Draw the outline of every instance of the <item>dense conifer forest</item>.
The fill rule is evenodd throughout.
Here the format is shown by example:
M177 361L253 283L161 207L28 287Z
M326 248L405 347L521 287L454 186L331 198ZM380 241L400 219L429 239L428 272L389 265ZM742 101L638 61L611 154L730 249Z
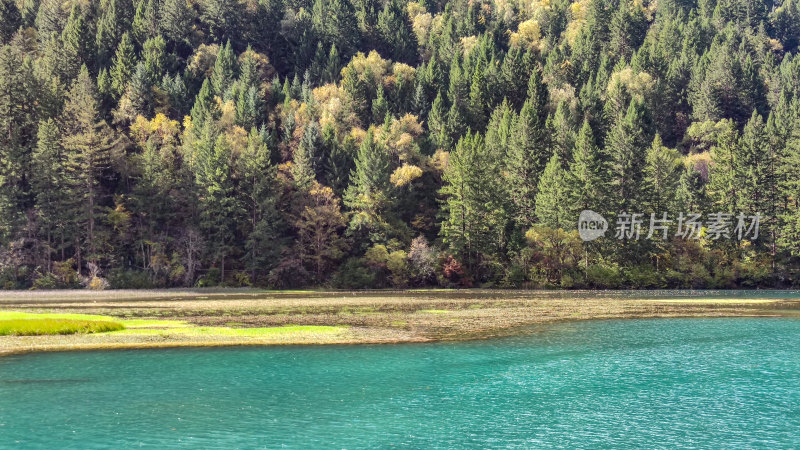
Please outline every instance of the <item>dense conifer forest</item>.
M800 61L800 3L795 0L532 0L0 0L0 288L230 286L371 288L428 286L616 288L792 286L800 282ZM578 235L578 215L588 208L609 220L606 236L587 242ZM641 238L617 229L627 214L641 213ZM669 219L652 236L653 217ZM690 216L702 226L686 231ZM758 234L751 226L760 214Z

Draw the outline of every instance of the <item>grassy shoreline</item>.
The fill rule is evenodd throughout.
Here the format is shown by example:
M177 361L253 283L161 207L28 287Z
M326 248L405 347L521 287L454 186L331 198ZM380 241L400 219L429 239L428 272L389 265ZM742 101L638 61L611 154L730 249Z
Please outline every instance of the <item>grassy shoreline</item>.
M216 290L102 291L44 291L0 292L0 319L106 320L123 323L126 329L110 332L41 336L0 336L0 356L39 351L51 351L212 346L405 343L488 338L517 334L531 325L573 320L686 317L800 316L800 291L557 291L429 290L348 292L342 291L267 291L233 289Z

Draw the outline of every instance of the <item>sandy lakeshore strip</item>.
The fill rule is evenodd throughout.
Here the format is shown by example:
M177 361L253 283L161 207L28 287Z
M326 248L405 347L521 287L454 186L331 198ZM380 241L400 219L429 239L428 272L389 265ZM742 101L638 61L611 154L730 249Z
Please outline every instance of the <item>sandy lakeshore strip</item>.
M229 290L74 291L0 292L0 314L29 313L60 317L66 315L96 316L121 321L126 330L102 333L55 336L0 336L0 355L42 351L199 346L389 343L422 342L487 338L524 332L527 326L567 320L688 317L800 316L800 291L561 291L429 290L345 292L287 291L277 292L235 289Z

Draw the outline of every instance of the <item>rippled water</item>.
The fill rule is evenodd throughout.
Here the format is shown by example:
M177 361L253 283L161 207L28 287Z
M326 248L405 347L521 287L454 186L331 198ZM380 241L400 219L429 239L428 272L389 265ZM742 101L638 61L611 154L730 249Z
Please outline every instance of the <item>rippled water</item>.
M545 326L529 336L476 342L410 345L156 350L46 354L0 358L0 446L91 448L100 446L275 447L469 447L546 446L583 447L800 447L800 319L753 319L684 319L582 322Z

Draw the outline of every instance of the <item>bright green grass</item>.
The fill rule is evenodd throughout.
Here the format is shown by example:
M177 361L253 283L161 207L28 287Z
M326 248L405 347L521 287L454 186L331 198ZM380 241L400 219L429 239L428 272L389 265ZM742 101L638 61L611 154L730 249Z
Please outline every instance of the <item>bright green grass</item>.
M295 325L261 328L200 327L191 325L187 322L174 320L120 319L109 316L60 313L32 313L9 311L0 311L0 324L7 321L22 322L59 322L64 323L71 322L75 324L82 323L110 323L120 326L111 328L91 330L85 332L106 332L115 334L148 335L160 336L167 335L200 336L233 336L256 337L296 337L302 335L333 335L340 334L346 331L348 327L342 326L315 326ZM53 332L49 333L31 333L27 335L48 334L73 334L69 332ZM0 335L4 334L0 327Z
M5 336L9 335L18 336L63 335L82 333L93 333L119 331L125 328L123 324L116 322L107 321L79 320L71 319L28 318L22 319L0 320L0 336Z
M189 326L188 322L175 320L161 320L139 319L125 319L120 321L128 328L176 328Z
M34 313L10 311L0 311L0 320L27 319L62 319L85 320L101 320L99 321L120 320L109 316L95 315L64 313Z
M132 319L122 319L109 316L66 313L33 313L10 311L0 311L0 321L4 320L27 319L56 319L73 320L96 321L106 321L117 322L123 324L125 328L162 328L185 327L189 325L186 321L168 320Z

